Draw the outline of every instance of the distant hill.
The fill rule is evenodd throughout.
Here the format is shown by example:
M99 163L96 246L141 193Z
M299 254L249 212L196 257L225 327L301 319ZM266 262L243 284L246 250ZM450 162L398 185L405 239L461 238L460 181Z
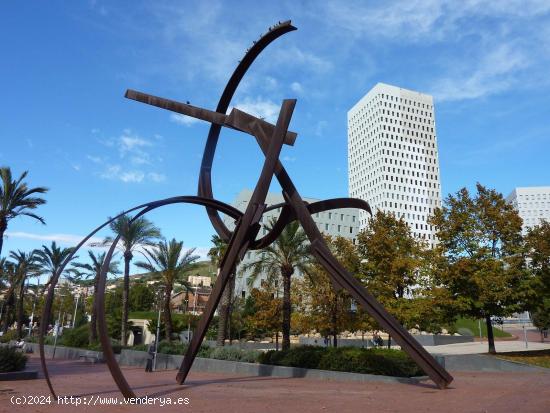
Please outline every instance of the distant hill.
M185 271L185 276L196 275L203 276L207 276L213 279L216 277L216 270L210 261L198 261L193 268L186 272ZM152 277L152 273L142 273L138 274L130 274L130 280L136 280L147 281ZM119 282L123 278L120 276L115 279L111 279L107 281L107 284L111 284Z

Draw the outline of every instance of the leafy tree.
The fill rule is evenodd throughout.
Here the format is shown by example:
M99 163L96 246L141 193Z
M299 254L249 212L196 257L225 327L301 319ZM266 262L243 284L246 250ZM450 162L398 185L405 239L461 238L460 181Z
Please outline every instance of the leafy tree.
M91 313L89 331L89 344L96 342L98 338L97 327L97 305L96 303L99 280L106 255L106 252L96 254L89 249L88 253L91 263L73 263L73 266L77 271L79 277L93 278L93 294L91 308ZM118 266L118 262L114 261L111 261L107 272L107 276L110 274L115 275L119 274Z
M0 257L2 250L4 234L8 226L10 220L19 216L28 216L35 219L45 225L45 222L43 218L30 211L35 209L39 206L46 203L44 199L33 195L46 193L49 189L42 187L28 188L27 184L22 181L26 178L28 171L23 172L17 181L12 179L11 169L8 167L0 167L0 178L1 182L0 189Z
M16 333L18 338L22 338L22 331L24 307L23 306L24 302L25 282L29 276L35 276L38 271L38 267L36 264L36 256L34 255L34 251L30 253L23 252L19 250L17 252L11 251L10 256L14 261L16 277L16 283L18 291L17 296L17 303L16 314L17 328Z
M245 322L247 326L247 331L251 338L264 336L269 334L270 336L274 332L278 333L278 329L281 324L281 298L276 298L274 292L275 288L264 283L264 287L259 289L255 288L252 289L249 296L248 305L252 307L245 318Z
M275 242L261 251L258 255L258 259L250 263L243 266L242 271L245 272L251 269L251 274L248 281L251 286L257 277L264 274L270 279L281 278L283 287L282 308L282 329L283 335L282 350L290 349L291 297L290 293L291 287L291 277L297 269L302 274L306 273L308 264L311 259L307 237L297 221L293 221L287 225ZM267 226L268 231L273 228L274 221L272 220Z
M161 237L160 230L144 217L139 217L133 221L129 215L123 215L110 224L111 229L120 239L119 244L123 252L124 264L122 299L121 334L121 345L125 346L127 342L127 338L128 334L127 329L129 306L128 302L130 289L129 285L130 265L133 258L133 254L136 248L146 246L153 246L156 240ZM104 245L111 245L113 241L113 237L107 237L103 242Z
M534 325L542 330L550 328L550 222L543 220L540 224L529 229L525 238L526 242L527 259L528 267L531 273L530 286L530 296L525 300L528 302L527 309L531 311Z
M165 336L167 340L171 340L174 329L171 313L171 308L170 304L172 291L176 280L185 285L185 281L182 278L185 272L192 268L193 264L200 256L193 255L195 249L193 248L185 252L183 250L183 243L172 239L169 243L165 240L159 242L154 249L145 249L145 254L149 262L137 262L136 265L154 274L157 279L161 280L164 290L163 316L166 330Z
M130 290L129 301L129 305L130 311L147 311L153 309L155 301L155 292L151 287L146 284L142 282L138 282L131 286Z
M439 252L447 259L446 270L441 272L441 283L447 287L458 304L461 313L466 316L485 319L488 333L489 353L495 353L491 316L501 317L509 315L520 309L522 289L526 280L526 274L524 270L523 241L521 233L522 220L515 209L505 201L501 194L478 183L476 196L472 197L467 189L463 188L454 195L449 195L441 208L436 209L429 223L435 226Z
M396 218L393 214L382 211L378 211L373 218L369 220L368 226L357 236L357 247L362 260L361 273L362 281L373 295L407 328L417 327L418 319L417 297L419 293L417 289L421 280L423 260L425 249L424 243L416 239L411 233L409 226L403 218Z
M357 327L359 319L356 311L351 312L352 300L348 293L342 289L336 289L324 268L317 264L313 264L308 271L306 276L301 280L296 282L298 296L296 300L299 315L295 319L296 323L301 326L302 331L310 331L314 329L325 337L332 335L334 347L337 347L337 337L342 331L353 330ZM354 274L358 273L361 263L355 247L352 242L342 237L326 237L327 243L335 256L347 270Z

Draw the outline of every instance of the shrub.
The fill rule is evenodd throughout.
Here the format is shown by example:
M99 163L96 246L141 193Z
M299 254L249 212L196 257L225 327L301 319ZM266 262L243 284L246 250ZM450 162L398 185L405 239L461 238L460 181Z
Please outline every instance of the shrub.
M15 347L6 347L0 347L0 372L11 372L24 370L28 359L26 355L22 353L17 351Z
M397 350L379 349L366 349L349 347L329 348L302 346L283 352L270 351L259 356L259 363L288 366L292 367L313 368L328 370L406 377L421 375L422 371L406 353Z
M17 338L17 334L16 330L8 330L1 336L0 337L0 342L3 343L7 343L13 340L16 340Z
M73 329L64 329L63 334L58 342L58 343L68 347L84 348L88 346L89 333L89 329L87 323L81 326Z
M219 347L212 349L209 357L215 359L234 361L251 362L257 362L260 352L253 350L245 350L233 347Z
M184 355L188 348L188 344L177 341L173 341L161 340L158 345L158 353L177 355ZM211 353L211 348L205 345L201 345L197 354L198 357L209 357L210 351ZM143 351L148 351L149 345L145 345ZM132 349L136 349L135 347Z
M102 352L103 350L100 342L96 342L89 345L87 344L82 348L86 348L89 350ZM111 338L111 346L115 354L120 354L122 347L120 344L119 340L116 340Z

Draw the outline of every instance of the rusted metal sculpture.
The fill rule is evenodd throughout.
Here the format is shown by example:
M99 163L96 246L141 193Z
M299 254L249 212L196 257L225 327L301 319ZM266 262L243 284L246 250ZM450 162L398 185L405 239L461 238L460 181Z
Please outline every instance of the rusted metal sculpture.
M228 245L220 266L220 271L209 300L176 377L178 383L183 384L189 372L231 274L248 249L263 249L275 240L290 221L298 220L310 241L313 254L329 275L335 289L344 288L397 342L440 388L444 388L454 379L378 302L332 255L313 219L312 214L338 208L359 208L371 213L370 205L363 200L347 198L330 199L309 204L303 200L278 158L283 144L294 145L297 134L288 130L296 100L283 100L276 126L237 109L233 109L226 115L229 105L238 85L249 67L264 48L277 38L294 29L289 20L275 25L249 49L228 82L215 111L209 110L131 90L126 91L127 98L189 116L211 123L200 170L198 190L198 196L181 196L152 202L135 207L109 220L93 231L75 248L73 255L97 232L122 215L135 211L134 220L150 211L165 205L179 203L189 203L205 206L210 220L216 232ZM212 191L211 170L217 142L223 126L241 131L254 137L265 156L264 165L245 213L214 199ZM97 322L103 353L114 380L125 398L135 397L116 360L107 331L104 308L106 273L119 239L118 236L112 244L106 256L100 276L97 297ZM44 340L53 301L55 285L66 264L71 260L72 254L67 259L50 284L42 318L40 333L40 353L43 370L51 392L55 395L45 360ZM262 215L266 212L281 207L281 212L271 231L257 240ZM265 201L273 175L277 178L282 189L285 203L267 206ZM235 220L235 229L230 232L219 215L219 211Z

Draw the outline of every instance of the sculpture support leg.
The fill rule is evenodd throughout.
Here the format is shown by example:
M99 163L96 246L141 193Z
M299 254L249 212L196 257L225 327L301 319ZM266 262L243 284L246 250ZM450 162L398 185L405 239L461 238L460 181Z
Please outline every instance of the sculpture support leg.
M250 201L244 214L237 225L221 263L219 276L198 326L176 377L177 383L182 384L186 378L202 342L228 280L238 261L243 256L251 242L253 242L260 228L259 222L265 209L265 201L274 173L296 102L295 100L285 100L282 105L278 120L268 145L265 151L265 160L261 173Z

